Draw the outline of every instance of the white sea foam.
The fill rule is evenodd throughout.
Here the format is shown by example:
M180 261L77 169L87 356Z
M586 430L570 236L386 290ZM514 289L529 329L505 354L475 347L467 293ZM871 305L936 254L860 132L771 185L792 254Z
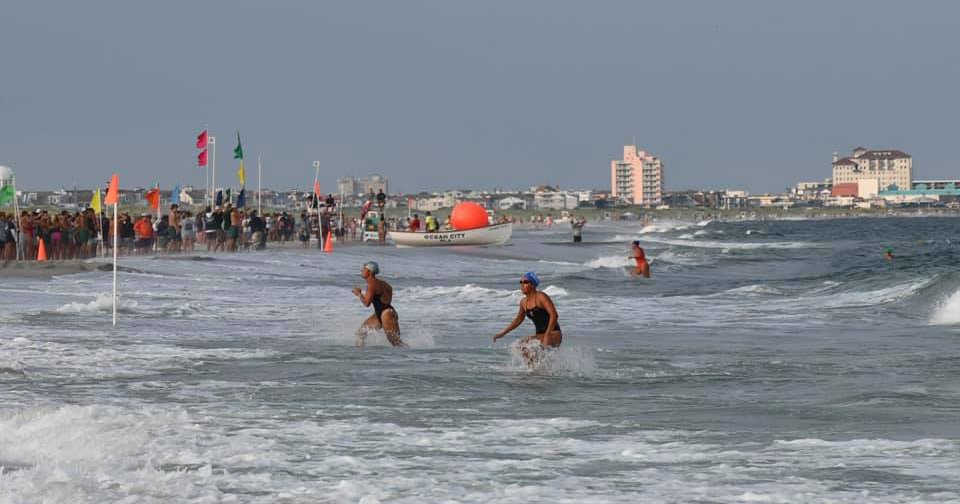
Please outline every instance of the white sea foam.
M592 376L596 370L596 365L591 350L587 348L564 346L555 349L543 347L539 342L523 343L522 340L518 340L509 346L511 359L510 366L511 370L555 376L584 377ZM531 366L524 356L524 349L533 360Z
M696 266L714 264L716 260L706 255L693 252L684 252L690 249L668 249L658 253L655 257L656 261L661 261L672 264ZM628 261L626 265L630 265L628 260Z
M934 310L930 319L930 323L936 325L953 325L960 324L960 290L958 290L941 302Z
M108 293L101 293L96 295L95 299L86 303L80 302L72 302L55 309L60 313L85 313L108 312L112 311L112 294ZM130 311L136 309L139 304L135 301L118 296L117 305L117 310Z
M438 286L434 287L422 286L416 286L398 290L405 300L409 299L414 300L427 299L440 302L453 300L454 301L481 302L507 298L512 299L519 299L521 290L495 289L469 284L457 286ZM554 285L547 285L540 290L553 297L563 297L569 295L567 289Z
M495 289L478 286L474 284L465 284L467 285L447 286L417 286L401 289L397 292L405 299L428 299L440 301L453 299L459 301L479 301L488 300L492 298L507 298L512 297L515 291L504 289Z
M161 371L179 369L185 372L206 362L213 361L261 358L276 354L269 350L221 348L191 348L165 344L131 344L119 347L102 344L82 345L45 341L36 341L19 338L10 341L0 338L0 356L11 361L22 363L39 379L56 379L64 377L98 379L121 377L134 377Z
M626 251L622 254L604 256L584 262L584 266L591 268L622 268L631 265L631 260L628 256Z
M659 233L664 233L689 229L693 224L688 222L670 221L659 221L645 226L640 230L640 234Z
M931 283L932 279L922 279L893 285L885 288L865 291L841 291L827 295L819 294L815 296L804 296L804 298L813 300L815 304L830 308L882 305L898 301L914 295L920 290Z
M727 290L726 293L749 294L776 295L783 294L780 290L770 286L762 284L753 284Z
M753 242L749 243L737 242L726 242L707 240L683 240L654 236L644 238L648 241L670 245L728 250L735 249L786 249L815 248L819 245L809 242Z
M345 326L342 330L335 331L333 339L340 344L357 345L362 341L363 347L389 347L393 346L387 338L385 332L381 329L363 331L364 337L358 338L357 334L359 324L351 330ZM436 346L433 333L422 327L412 324L405 324L401 323L400 330L401 339L407 347L414 349L431 348Z

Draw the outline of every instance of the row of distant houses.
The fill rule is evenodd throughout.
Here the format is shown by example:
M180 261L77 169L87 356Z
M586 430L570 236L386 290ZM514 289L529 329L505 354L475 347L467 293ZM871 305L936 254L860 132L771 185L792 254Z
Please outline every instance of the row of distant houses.
M549 186L538 186L526 191L485 191L453 190L435 193L397 194L388 196L385 206L389 208L398 208L422 211L430 211L451 207L462 201L472 201L494 210L571 210L582 207L612 207L625 202L612 199L608 191L568 191ZM22 207L51 207L71 210L88 207L93 197L93 191L86 189L60 189L51 191L18 191L18 198ZM285 191L263 190L260 196L262 206L274 209L297 210L306 208L311 204L312 195L309 191L295 190ZM186 187L181 190L179 200L182 205L204 205L209 203L205 190ZM120 205L146 205L145 197L151 187L120 190ZM345 207L360 207L369 199L368 195L345 195L342 202L338 195L334 198ZM161 190L160 199L162 207L167 207L174 199L171 190ZM256 204L256 192L247 192L244 197L247 205ZM238 195L235 191L229 195L230 201L236 203Z

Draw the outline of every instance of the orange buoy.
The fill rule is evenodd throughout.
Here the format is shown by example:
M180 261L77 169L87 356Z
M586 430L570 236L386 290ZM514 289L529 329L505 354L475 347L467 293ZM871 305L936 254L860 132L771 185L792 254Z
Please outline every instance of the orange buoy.
M332 232L328 230L325 241L324 246L323 253L333 253L333 245Z
M43 262L48 260L46 251L45 246L45 240L41 238L39 242L39 246L37 258L37 262Z
M473 202L466 201L458 204L453 208L450 217L450 221L455 230L467 230L489 226L488 217L485 209L480 205Z

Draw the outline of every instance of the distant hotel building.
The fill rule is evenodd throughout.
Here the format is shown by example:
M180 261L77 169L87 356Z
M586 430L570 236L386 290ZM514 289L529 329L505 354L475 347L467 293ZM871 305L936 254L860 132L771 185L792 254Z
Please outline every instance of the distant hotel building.
M868 150L862 147L858 147L853 150L853 157L838 158L837 152L833 154L832 172L834 189L847 183L852 187L857 185L862 181L876 181L878 188L882 190L895 186L900 189L909 189L912 185L912 160L911 156L899 150L888 149L880 150Z
M361 178L348 177L342 177L337 180L338 188L338 192L343 194L358 195L365 195L372 192L376 194L382 189L384 193L389 194L388 185L388 178L382 176L378 174L373 174L369 176Z
M661 205L663 190L663 165L662 160L649 154L643 150L638 150L635 145L624 146L623 159L611 161L611 195L615 198L621 198L634 204L643 205Z

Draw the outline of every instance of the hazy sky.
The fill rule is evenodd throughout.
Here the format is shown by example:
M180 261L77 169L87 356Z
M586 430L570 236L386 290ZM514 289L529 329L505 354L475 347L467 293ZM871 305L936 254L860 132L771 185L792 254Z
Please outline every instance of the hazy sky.
M855 146L902 149L913 155L915 178L960 178L960 158L955 151L960 104L960 5L954 2L818 1L426 1L124 1L58 2L6 0L0 6L0 163L14 167L21 189L98 185L118 171L123 186L204 184L203 170L196 168L194 138L206 123L218 139L218 182L237 185L231 152L240 129L248 162L248 186L255 183L256 155L262 155L267 188L311 187L314 159L322 161L322 185L332 190L337 176L380 173L389 177L394 191L456 187L513 188L545 183L609 189L609 164L631 140L665 160L667 188L745 188L755 192L778 191L798 181L830 177L831 152L848 153Z

